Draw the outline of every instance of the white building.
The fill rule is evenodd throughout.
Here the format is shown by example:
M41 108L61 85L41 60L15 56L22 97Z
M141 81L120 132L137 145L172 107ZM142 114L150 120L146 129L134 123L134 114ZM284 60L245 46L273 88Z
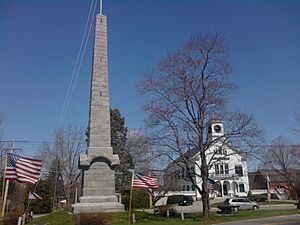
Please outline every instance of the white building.
M211 197L240 196L246 196L249 190L248 172L246 154L231 147L229 143L226 143L223 122L219 120L211 120L208 130L209 139L213 143L206 152L206 158L210 165L212 165L209 171L209 178L218 183L220 187L220 193L213 191L210 192ZM202 179L200 176L200 169L201 161L199 156L199 152L195 149L191 149L184 154L185 157L189 159L188 167L191 171L195 171L194 176L190 173L186 173L186 164L182 163L182 159L179 158L165 168L165 183L170 184L173 195L174 194L194 195L197 199L201 197L200 193L193 186L188 177L190 175L192 176L196 183L201 189Z

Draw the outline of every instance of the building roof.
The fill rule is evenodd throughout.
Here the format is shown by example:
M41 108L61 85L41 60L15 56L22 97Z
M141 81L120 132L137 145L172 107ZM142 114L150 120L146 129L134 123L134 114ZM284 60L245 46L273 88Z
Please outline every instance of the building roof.
M199 152L200 151L196 148L191 148L193 149L190 149L183 154L184 157L191 158L195 157ZM239 150L235 147L234 147L227 143L224 143L225 146L236 152L236 154L238 154L242 156L242 157L246 157L247 154L246 153ZM176 163L181 162L182 160L182 156L177 157L174 161L167 165L167 167L163 170L168 170L170 167Z
M184 157L189 158L195 157L198 152L199 154L199 150L195 148L191 148L193 149L190 149L183 154ZM173 161L174 162L169 163L165 169L163 170L167 170L168 169L174 164L182 161L182 156L180 156Z
M269 177L270 181L270 183L277 184L285 184L286 182L286 177L274 170L270 169L261 169L254 172L248 172L249 183L250 189L262 189L266 188L267 184L267 176ZM293 180L297 181L298 178L299 180L300 174L300 170L290 170L289 174L292 179Z

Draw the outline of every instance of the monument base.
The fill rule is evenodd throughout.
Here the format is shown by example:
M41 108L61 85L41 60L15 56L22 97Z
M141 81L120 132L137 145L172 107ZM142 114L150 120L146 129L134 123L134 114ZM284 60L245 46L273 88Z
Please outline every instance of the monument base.
M124 205L117 201L117 197L115 196L98 196L100 197L92 196L84 196L80 198L80 202L72 205L72 210L74 214L87 213L111 212L120 212L124 211Z

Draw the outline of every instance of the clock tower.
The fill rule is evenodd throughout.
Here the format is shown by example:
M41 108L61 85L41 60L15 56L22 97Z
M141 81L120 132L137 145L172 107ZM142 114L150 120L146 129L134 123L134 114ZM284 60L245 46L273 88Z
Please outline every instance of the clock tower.
M224 136L224 125L222 120L220 119L211 119L209 123L208 130L208 136L211 141L213 141L218 138L220 138Z

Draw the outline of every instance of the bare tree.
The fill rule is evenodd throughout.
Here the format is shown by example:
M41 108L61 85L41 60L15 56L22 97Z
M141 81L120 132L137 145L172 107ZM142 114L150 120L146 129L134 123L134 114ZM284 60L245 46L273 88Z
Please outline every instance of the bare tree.
M56 201L59 188L58 187L61 181L63 184L63 189L64 195L67 200L68 207L72 202L74 200L74 196L73 196L76 185L76 180L78 179L80 171L77 169L78 158L85 148L86 144L84 130L80 128L76 127L69 127L67 128L59 128L54 131L54 138L53 145L45 144L41 152L41 156L44 160L44 166L48 174L52 175L53 181L54 197L54 201ZM54 202L53 206L55 207L56 203Z
M273 140L271 144L265 153L263 158L264 160L264 167L273 171L287 184L286 189L291 193L293 198L297 197L296 196L296 188L300 181L300 150L299 146L295 145L291 140L283 136L279 136Z
M295 132L300 135L300 108L297 108L299 109L295 111L293 115L293 123L292 125Z
M193 37L179 49L174 53L161 60L151 73L146 74L143 80L138 84L138 89L141 94L148 96L144 109L147 115L146 123L151 132L151 136L156 145L167 158L176 163L175 159L180 158L180 166L184 167L187 172L187 177L202 196L203 216L207 221L209 218L209 191L206 187L209 174L209 170L215 162L212 157L215 153L210 152L210 147L217 143L220 149L229 143L233 146L238 149L243 145L243 151L250 151L256 142L252 141L262 135L255 123L253 116L236 111L231 114L227 108L228 100L234 90L236 90L236 85L229 80L229 75L231 71L231 67L227 60L227 47L224 38L219 33L211 34L207 33ZM209 138L208 132L209 122L212 117L216 117L225 122L227 129L227 133L218 138L213 140ZM191 170L192 157L186 153L189 149L193 149L198 153L200 158L199 173ZM195 175L202 179L202 188L198 187L195 181Z
M0 164L0 168L3 172L3 165L4 159L3 161L4 157L3 149L4 143L2 141L3 131L2 126L3 122L2 117L0 112L0 157L1 161Z
M126 147L130 153L133 157L135 168L135 169L139 171L147 174L151 173L151 170L153 170L153 162L154 158L155 158L153 154L154 152L152 149L152 139L140 131L136 130L135 130L133 131L128 132L127 137Z

